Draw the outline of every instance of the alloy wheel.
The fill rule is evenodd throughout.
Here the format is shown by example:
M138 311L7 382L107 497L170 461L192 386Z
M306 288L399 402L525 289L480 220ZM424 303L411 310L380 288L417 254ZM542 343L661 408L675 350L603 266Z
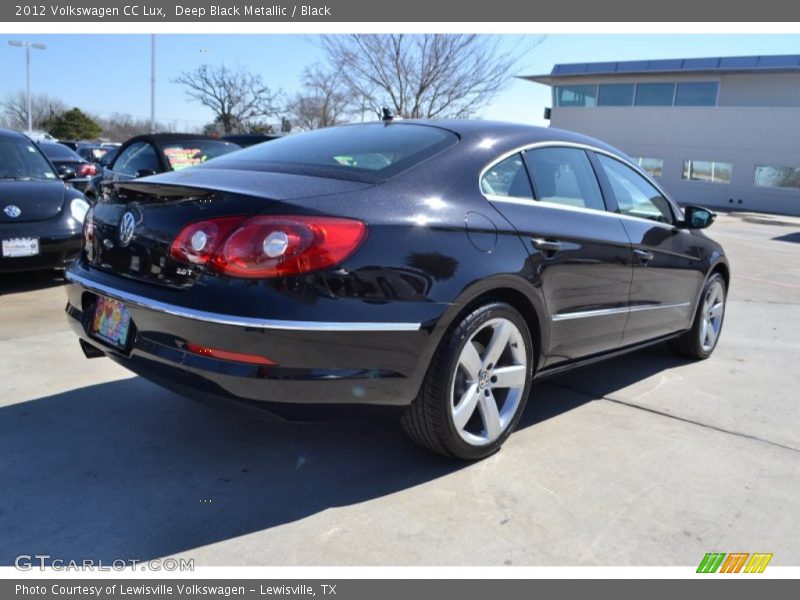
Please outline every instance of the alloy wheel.
M528 367L528 357L522 333L514 323L504 318L494 318L483 324L467 341L459 356L451 387L451 418L457 432L464 441L475 446L488 445L498 439L509 426L518 410L527 381Z
M699 341L704 352L709 352L714 348L721 329L724 312L725 298L725 294L723 286L719 281L713 281L706 291L701 309L701 325L699 331Z

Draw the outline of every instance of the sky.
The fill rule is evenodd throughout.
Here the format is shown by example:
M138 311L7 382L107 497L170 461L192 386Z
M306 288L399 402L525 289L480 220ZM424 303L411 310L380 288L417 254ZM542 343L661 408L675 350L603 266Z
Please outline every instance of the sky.
M43 93L60 98L67 104L106 117L115 112L149 119L150 103L150 36L141 34L73 34L51 35L0 35L0 100L11 92L25 89L24 49L8 46L8 40L24 40L47 44L47 50L31 50L31 87L34 94ZM281 89L289 96L299 89L303 68L324 59L318 35L212 35L163 34L157 36L156 117L159 122L173 123L178 129L196 129L213 120L210 110L186 98L183 87L172 82L182 71L192 70L205 63L241 66L259 75L274 89ZM502 36L502 47L521 54L516 75L546 74L557 63L769 54L800 54L800 35L740 35L718 34L686 35L621 35L560 35ZM549 88L533 82L514 80L478 117L544 125L543 108L550 105Z

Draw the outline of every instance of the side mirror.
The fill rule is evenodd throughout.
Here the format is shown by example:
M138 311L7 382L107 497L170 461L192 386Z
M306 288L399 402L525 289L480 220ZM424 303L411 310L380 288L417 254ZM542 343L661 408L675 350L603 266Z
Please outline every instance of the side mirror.
M156 174L156 171L154 169L144 168L143 169L139 169L136 173L136 177L138 178L150 176Z
M688 229L701 229L709 227L714 221L717 215L707 208L696 206L687 206L684 210L684 216L683 226Z
M65 181L76 178L77 175L75 169L67 166L60 166L57 170L59 178Z

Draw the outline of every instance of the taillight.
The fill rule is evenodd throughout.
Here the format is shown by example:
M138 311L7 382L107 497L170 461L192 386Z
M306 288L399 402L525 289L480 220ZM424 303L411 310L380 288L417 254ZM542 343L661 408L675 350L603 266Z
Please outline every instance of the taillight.
M176 260L183 262L189 262L200 265L206 265L225 238L233 229L244 221L247 217L225 217L192 223L185 227L174 240L170 248L170 255Z
M343 261L353 254L366 237L367 229L363 222L351 219L313 216L259 216L251 218L233 217L208 220L190 224L181 231L171 246L171 255L178 260L207 265L220 273L235 277L250 278L263 278L296 275L333 266Z
M76 175L79 177L83 177L92 176L96 174L96 168L95 164L91 163L80 163L76 171Z
M95 222L94 217L95 207L91 205L85 215L82 228L84 244L84 249L89 260L92 260L94 250Z
M83 224L83 235L84 241L88 246L93 242L95 229L94 214L95 210L94 206L90 206L84 217Z

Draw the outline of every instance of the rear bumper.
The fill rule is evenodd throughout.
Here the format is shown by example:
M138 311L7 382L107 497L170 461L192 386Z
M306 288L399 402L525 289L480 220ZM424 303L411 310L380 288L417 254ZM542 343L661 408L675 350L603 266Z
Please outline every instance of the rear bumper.
M137 374L183 395L202 400L236 400L259 405L290 418L301 418L305 409L322 405L376 405L401 407L410 403L416 395L427 367L432 341L430 331L435 322L328 322L305 320L290 321L229 315L221 308L208 312L152 299L143 294L150 285L135 284L89 269L79 263L67 272L67 316L71 327L84 342ZM118 299L129 309L134 326L133 339L125 352L102 343L89 333L89 320L98 294ZM266 357L278 364L266 366L202 356L187 350L187 343Z

